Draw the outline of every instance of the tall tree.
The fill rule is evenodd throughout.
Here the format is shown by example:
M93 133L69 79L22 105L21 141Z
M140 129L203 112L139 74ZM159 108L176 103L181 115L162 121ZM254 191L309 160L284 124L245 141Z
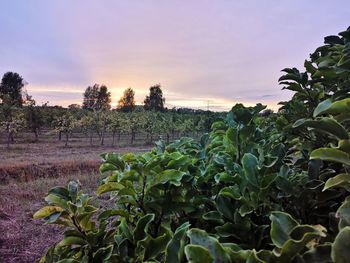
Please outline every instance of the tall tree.
M97 100L96 107L98 110L109 110L111 107L111 94L108 90L108 89L105 85L101 85L99 91Z
M22 91L23 86L24 88L24 81L22 77L17 73L13 72L8 72L3 75L0 85L0 98L3 102L7 101L6 102L12 105L18 106L22 106L23 102Z
M25 113L26 125L34 134L35 138L35 142L38 141L39 132L40 128L44 125L44 122L42 112L40 109L40 107L36 106L36 102L35 101L31 96L27 95L26 101L24 109L25 109Z
M163 98L163 94L160 83L156 85L150 87L150 95L145 98L144 102L144 106L145 110L149 110L164 111L165 98Z
M124 92L118 103L118 109L123 112L132 112L135 108L135 93L132 88L127 88Z
M84 95L82 108L84 109L95 110L107 110L111 108L111 94L108 90L108 89L105 85L101 85L95 84L92 87L90 86L86 89L83 95L83 97Z

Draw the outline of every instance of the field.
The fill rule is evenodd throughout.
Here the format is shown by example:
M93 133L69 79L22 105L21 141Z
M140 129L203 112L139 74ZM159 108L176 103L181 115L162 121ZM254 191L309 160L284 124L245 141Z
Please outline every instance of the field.
M44 225L39 221L32 218L34 212L40 208L45 203L44 198L50 188L57 186L65 186L69 180L79 179L85 191L94 195L94 190L98 186L99 176L98 170L100 163L100 152L117 152L121 153L132 152L142 152L147 150L152 146L144 145L142 136L132 147L128 146L129 142L127 137L121 139L119 146L112 147L108 146L111 138L107 137L106 146L98 145L97 140L94 146L90 146L83 137L77 134L71 138L69 147L65 147L63 142L58 142L55 135L42 133L38 143L29 143L32 134L22 134L20 139L8 149L5 143L0 144L0 179L1 183L0 188L0 228L3 233L0 238L0 262L36 262L54 242L62 238L62 228L52 225Z
M70 140L67 148L64 142L59 142L55 135L50 132L42 133L39 141L35 143L30 143L31 134L25 133L21 135L8 149L5 143L0 144L1 159L0 160L0 181L7 182L12 180L19 181L26 181L41 177L55 177L69 173L97 171L100 163L99 155L104 152L110 152L116 151L118 152L143 151L150 149L151 145L145 145L143 137L139 136L132 147L131 147L127 136L122 136L117 146L111 146L110 137L107 137L104 147L100 145L96 138L92 146L85 137L80 134L74 134Z
M284 68L278 83L295 94L291 99L280 103L280 110L275 113L260 103L250 107L237 102L225 115L207 112L190 112L185 114L177 111L151 110L145 107L125 113L107 108L98 111L74 107L65 108L0 105L4 111L12 113L2 122L3 132L1 136L0 187L0 254L4 262L33 262L41 258L41 262L52 263L168 262L173 263L348 263L350 256L350 54L350 27L336 36L326 36L324 46L317 48L304 63L303 72L296 68ZM55 111L56 118L51 118Z

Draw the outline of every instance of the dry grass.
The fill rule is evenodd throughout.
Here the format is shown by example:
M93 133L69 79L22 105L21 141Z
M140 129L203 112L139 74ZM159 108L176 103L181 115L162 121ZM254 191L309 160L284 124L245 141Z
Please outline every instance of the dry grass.
M50 188L54 186L65 186L71 179L78 179L82 184L83 191L94 195L94 191L98 184L98 174L94 173L88 173L86 174L74 174L71 176L62 176L58 178L42 178L32 181L24 183L14 183L7 185L0 186L0 227L1 231L0 242L0 262L14 263L23 262L37 262L47 249L62 237L62 228L52 225L45 225L39 220L32 219L32 214L45 204L44 198Z
M93 195L98 183L98 168L100 164L100 152L117 152L121 153L132 152L142 152L147 150L151 147L140 144L131 147L126 145L116 147L95 145L91 146L83 140L78 138L73 138L69 147L64 147L63 143L59 143L51 138L43 139L37 143L29 143L25 141L18 142L7 149L5 144L0 144L0 262L13 263L28 263L37 262L50 246L62 238L62 228L52 225L43 225L41 221L32 219L32 214L45 204L44 199L49 189L55 186L65 186L71 179L79 179L82 184L83 191Z
M150 146L141 145L137 146L124 146L116 147L96 145L91 146L81 139L74 139L69 147L66 147L51 138L51 141L45 140L33 143L18 142L7 149L5 144L0 144L0 184L6 184L10 182L29 181L35 178L49 178L63 176L75 173L97 172L100 164L100 154L104 152L117 152L121 153L132 152L142 152L150 149Z

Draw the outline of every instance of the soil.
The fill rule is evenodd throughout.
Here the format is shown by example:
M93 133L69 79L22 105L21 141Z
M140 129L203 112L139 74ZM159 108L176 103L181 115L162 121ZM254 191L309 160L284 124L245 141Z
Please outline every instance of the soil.
M111 148L110 143L105 146L95 144L91 146L88 142L78 138L72 138L67 148L63 142L58 142L52 138L48 138L35 143L17 142L8 148L4 144L0 144L0 256L0 262L13 263L27 263L38 262L41 256L45 254L48 248L62 238L63 229L54 225L44 225L41 220L33 220L32 215L45 204L44 198L51 187L58 186L66 186L70 180L77 179L81 182L83 191L93 195L98 185L99 179L98 169L101 162L100 154L104 152L116 152L120 153L133 152L143 152L149 150L151 146L144 145L142 141L133 146L128 146L127 141Z

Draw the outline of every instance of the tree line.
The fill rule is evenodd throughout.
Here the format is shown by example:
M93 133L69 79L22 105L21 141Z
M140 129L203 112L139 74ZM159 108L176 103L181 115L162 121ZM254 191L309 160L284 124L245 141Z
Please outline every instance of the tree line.
M165 101L160 84L150 87L150 94L145 98L143 107L135 104L135 92L130 88L126 89L118 102L116 109L111 109L111 94L106 86L97 84L87 87L83 95L82 105L72 104L65 108L58 106L50 106L46 103L42 105L37 105L34 99L24 91L24 79L18 73L10 72L4 74L0 84L0 129L6 136L8 148L15 141L15 137L23 131L33 133L33 142L37 142L43 128L55 131L58 135L58 140L64 141L66 146L74 132L84 134L92 146L97 136L99 144L104 145L107 136L111 137L111 146L118 144L122 135L129 136L129 144L134 144L137 136L141 135L145 143L151 143L162 136L168 142L180 136L194 136L209 130L211 125L217 118L221 117L222 113L182 108L178 109L168 109L164 107Z
M93 86L89 86L85 91L83 95L83 99L82 108L90 110L107 110L111 109L111 94L106 86L102 85L94 84ZM148 96L144 99L144 109L147 110L164 111L165 97L164 99L163 94L160 83L150 87L150 92ZM117 109L123 112L131 112L135 109L136 105L135 100L135 91L131 88L127 88L124 92L122 97L119 99ZM76 104L74 105L69 105L72 107L80 107Z

